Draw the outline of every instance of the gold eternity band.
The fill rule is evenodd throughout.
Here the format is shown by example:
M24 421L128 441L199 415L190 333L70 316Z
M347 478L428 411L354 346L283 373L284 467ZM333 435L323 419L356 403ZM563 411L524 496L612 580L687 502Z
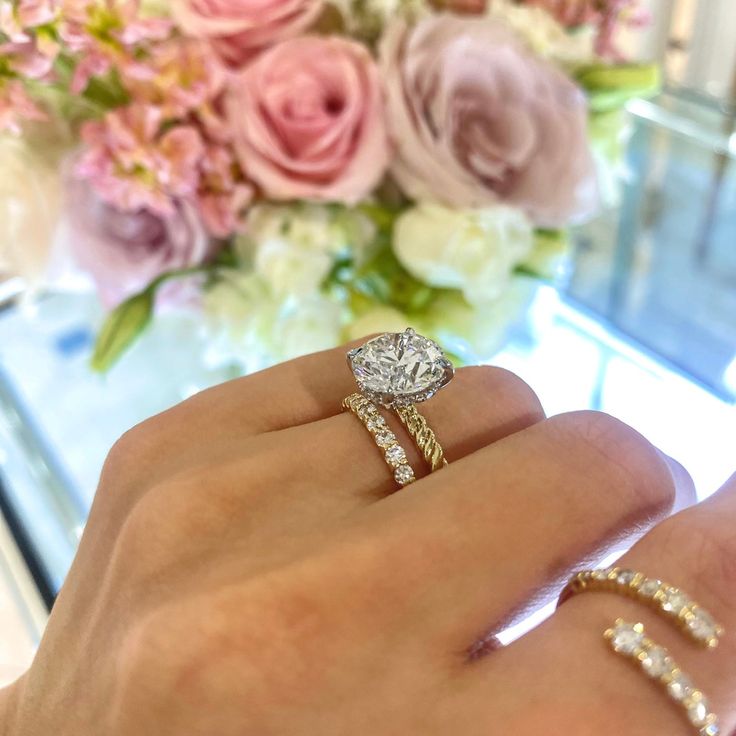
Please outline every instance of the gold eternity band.
M369 400L359 393L354 393L343 400L343 408L356 416L367 429L382 452L384 459L393 472L394 479L401 488L415 481L415 474L408 462L405 450L399 443L397 437L387 424L377 407Z
M697 603L683 591L658 579L646 577L642 572L616 567L597 570L585 570L575 575L567 585L560 596L560 603L577 594L584 592L613 592L642 601L676 623L692 640L709 648L716 647L724 631L709 612Z
M680 705L699 736L719 736L721 732L717 716L710 710L707 698L702 691L695 687L690 677L684 673L665 647L658 645L646 636L643 623L629 623L617 618L614 626L605 632L604 636L614 651L635 663L645 674L665 688L671 699Z

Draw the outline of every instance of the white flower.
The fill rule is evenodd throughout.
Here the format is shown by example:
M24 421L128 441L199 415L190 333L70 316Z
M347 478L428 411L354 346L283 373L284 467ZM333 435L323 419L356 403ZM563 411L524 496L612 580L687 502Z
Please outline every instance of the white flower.
M405 17L411 19L416 19L431 12L429 3L424 0L330 0L330 4L334 6L340 12L348 34L367 39L376 38L389 21L397 17Z
M521 323L529 313L529 309L540 285L539 279L518 275L513 277L502 297L491 304L476 306L470 305L456 292L447 292L440 295L422 317L422 330L467 364L486 363L506 342L510 330Z
M304 296L316 293L329 273L337 258L350 254L357 258L374 235L374 231L368 219L354 211L319 205L304 204L291 206L263 205L254 207L249 217L248 236L239 245L252 255L256 273L268 284L276 296Z
M331 270L333 260L329 252L302 247L290 240L282 238L264 240L258 244L255 256L255 270L269 285L275 295L282 296L294 295L301 296L316 293Z
M425 203L417 206L401 215L396 223L394 233L394 247L397 257L410 273L431 286L460 289L470 304L481 304L493 301L504 293L514 269L533 248L533 227L521 210L501 205L479 210L455 210L432 204Z
M572 32L566 29L545 9L534 5L520 5L512 0L492 0L488 5L487 15L504 20L526 43L537 54L565 66L577 66L592 62L596 57L594 50L594 41L595 33L593 29L582 28Z
M371 334L389 332L401 332L411 326L415 327L403 313L391 307L379 305L374 307L351 322L347 330L347 340L356 340Z
M12 136L1 136L0 141L0 219L0 271L20 276L33 284L43 280L49 264L51 248L56 230L61 206L61 178L56 157L29 145L22 139Z
M338 345L341 341L342 313L340 305L321 294L281 299L275 296L266 283L255 273L228 270L222 272L216 284L205 292L203 302L208 319L209 339L208 361L213 365L236 364L243 373L249 373L288 359Z
M316 294L304 299L290 299L281 305L273 326L273 339L274 351L279 360L286 360L337 346L341 343L341 306L323 295Z

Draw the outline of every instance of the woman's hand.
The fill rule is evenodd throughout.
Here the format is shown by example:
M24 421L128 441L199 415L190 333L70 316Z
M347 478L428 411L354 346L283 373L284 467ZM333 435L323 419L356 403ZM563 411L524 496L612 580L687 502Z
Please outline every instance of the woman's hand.
M2 695L2 736L482 736L491 734L583 736L687 736L693 729L661 690L608 651L601 634L617 616L640 619L700 683L729 733L736 725L736 482L706 503L659 523L627 554L625 564L682 586L722 620L728 632L715 652L701 652L648 608L611 594L585 595L568 600L546 623L505 648L485 636L500 630L527 608L554 594L571 571L667 517L679 492L691 492L688 479L637 433L607 415L585 412L545 419L535 395L515 376L495 368L461 369L453 383L421 408L445 446L450 466L394 494L394 480L362 424L339 406L354 386L341 349L303 358L205 392L129 431L111 451L80 549L30 672ZM397 422L394 428L407 450L413 446Z

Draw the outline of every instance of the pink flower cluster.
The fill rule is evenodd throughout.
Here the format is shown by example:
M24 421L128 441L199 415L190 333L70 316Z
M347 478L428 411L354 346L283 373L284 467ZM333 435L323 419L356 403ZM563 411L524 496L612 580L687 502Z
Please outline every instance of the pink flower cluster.
M540 226L559 226L588 213L595 199L595 173L586 135L586 101L580 90L563 74L531 54L509 29L488 17L434 12L411 26L398 18L386 28L377 59L366 45L351 38L310 33L324 8L322 0L170 0L171 19L146 15L137 0L0 0L1 57L10 73L0 80L0 127L17 128L21 119L41 116L20 80L52 75L59 48L76 61L70 84L72 94L89 96L105 84L125 100L82 125L82 146L74 170L105 206L146 225L147 233L163 222L163 232L191 232L192 212L211 237L225 239L243 227L251 201L300 199L354 204L370 196L385 176L391 176L408 198L439 202L457 208L484 207L500 201L522 208ZM631 1L527 0L544 5L564 23L599 21ZM184 262L210 253L200 247L188 249Z
M278 200L302 199L354 204L369 195L389 171L409 197L439 201L457 207L475 207L503 201L520 206L541 225L556 226L589 212L595 199L594 168L587 148L585 99L571 81L550 66L532 57L506 28L489 19L438 13L410 28L396 22L386 33L378 63L364 45L348 38L300 34L318 10L317 0L174 0L174 16L188 37L168 37L149 45L162 28L136 25L133 17L121 16L126 38L116 37L116 48L144 43L145 53L134 53L118 70L132 103L84 126L86 149L78 168L107 202L126 210L146 208L166 217L183 197L196 203L211 233L223 237L235 231L252 196Z
M44 120L46 116L39 106L30 98L21 79L40 80L49 76L57 50L56 44L51 38L35 31L54 21L56 14L55 0L20 0L15 3L3 2L0 7L0 58L3 62L5 74L0 74L0 131L20 132L23 120Z
M595 50L601 57L617 59L621 56L616 47L614 37L618 28L623 25L638 26L646 23L649 19L648 13L640 7L640 0L522 0L527 4L544 8L564 26L568 28L574 28L585 25L593 26L596 30Z

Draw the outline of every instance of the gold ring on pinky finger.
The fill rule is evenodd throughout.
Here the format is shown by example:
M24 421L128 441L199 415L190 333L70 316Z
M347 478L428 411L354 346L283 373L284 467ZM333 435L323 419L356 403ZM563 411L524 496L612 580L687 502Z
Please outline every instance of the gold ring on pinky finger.
M385 461L393 471L394 479L401 488L415 481L415 474L408 462L405 450L400 445L395 435L386 422L375 405L359 393L355 393L343 400L343 408L354 414L363 424L372 436L376 444L381 450Z
M621 594L641 601L654 608L678 625L694 641L709 648L715 648L724 632L723 627L717 623L711 614L695 602L684 591L657 579L646 577L643 573L617 567L604 569L583 571L576 574L565 587L560 596L560 604L574 595L584 592L611 592Z
M700 736L720 736L720 728L717 716L710 711L707 699L703 693L693 685L692 681L682 670L665 647L658 645L646 636L643 623L629 623L617 618L614 627L605 631L604 636L614 651L636 663L641 670L667 690L671 699L681 705L688 719Z

